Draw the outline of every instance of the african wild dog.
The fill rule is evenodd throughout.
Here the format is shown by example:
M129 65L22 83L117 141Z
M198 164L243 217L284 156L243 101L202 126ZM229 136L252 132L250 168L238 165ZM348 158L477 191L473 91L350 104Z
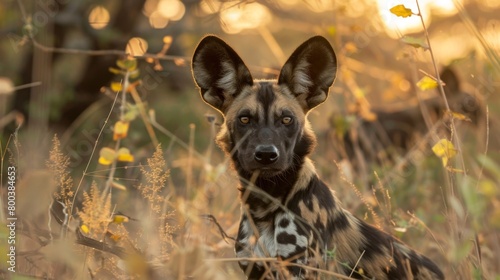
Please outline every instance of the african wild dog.
M411 103L403 108L376 108L371 111L377 119L367 120L358 115L349 130L339 140L338 133L329 135L336 142L340 142L345 150L347 158L354 162L359 161L383 163L387 160L393 161L393 153L397 157L407 153L412 149L427 144L433 145L438 138L450 138L449 114L446 114L446 108L442 98L436 91L436 97L427 99L415 104ZM458 76L450 67L445 67L440 74L440 78L445 84L444 90L451 111L462 115L470 121L474 127L479 127L484 121L483 102L480 97L463 91ZM456 125L462 123L456 121Z
M224 115L225 121L217 138L217 142L226 153L230 155L240 178L242 213L235 249L237 256L243 259L238 263L249 279L315 278L315 274L299 264L332 269L355 278L384 279L408 279L410 274L416 279L444 279L443 272L428 258L417 253L398 240L355 217L343 208L333 193L318 177L314 167L308 156L317 142L305 116L310 110L325 101L336 74L336 56L331 46L325 38L319 36L311 38L296 49L281 70L278 80L253 80L250 72L236 52L223 41L215 36L207 36L199 44L194 53L192 64L194 79L200 89L202 99ZM281 260L286 269L280 269L268 262L249 262L250 257L269 257ZM333 254L335 261L329 261L337 267L325 267Z

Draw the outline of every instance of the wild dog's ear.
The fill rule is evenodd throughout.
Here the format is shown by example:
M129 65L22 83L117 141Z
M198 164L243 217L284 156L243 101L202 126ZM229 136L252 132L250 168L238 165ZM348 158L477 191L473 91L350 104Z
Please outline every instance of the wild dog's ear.
M444 68L440 74L440 78L445 84L444 90L451 110L458 113L464 114L471 119L474 124L478 124L480 122L483 115L484 101L481 100L480 96L478 96L462 91L461 86L461 82L457 74L453 69L448 66Z
M458 77L456 73L450 67L446 67L441 71L440 76L441 79L445 84L444 90L447 96L458 95L460 92L460 82Z
M194 53L192 61L192 69L195 82L199 86L202 98L206 102L223 113L245 85L253 85L253 79L248 69L235 51L221 39L215 36L207 36L201 40Z
M296 49L287 61L281 70L278 81L278 84L287 86L291 92L296 96L304 111L308 111L326 100L330 86L332 85L336 75L337 63L335 54L329 42L323 36L315 36L306 41Z

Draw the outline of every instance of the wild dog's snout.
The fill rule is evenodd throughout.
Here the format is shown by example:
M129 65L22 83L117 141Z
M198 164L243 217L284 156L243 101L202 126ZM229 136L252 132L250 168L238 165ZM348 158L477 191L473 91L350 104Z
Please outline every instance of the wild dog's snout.
M254 156L255 160L261 164L262 164L266 165L271 164L277 161L279 157L279 152L275 145L258 145L255 150Z

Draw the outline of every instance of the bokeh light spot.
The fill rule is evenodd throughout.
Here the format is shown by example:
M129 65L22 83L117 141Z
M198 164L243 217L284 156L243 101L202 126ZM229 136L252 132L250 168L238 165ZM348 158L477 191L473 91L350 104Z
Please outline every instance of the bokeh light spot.
M147 51L148 47L148 43L142 38L138 37L132 37L128 42L126 47L126 51L129 55L136 56L140 56L144 55Z
M164 28L168 25L169 19L163 16L160 12L156 11L155 11L149 16L149 20L150 26L156 29L160 29Z
M88 19L90 26L95 29L101 29L105 28L108 24L110 19L110 16L109 12L105 7L101 6L95 6L90 12Z

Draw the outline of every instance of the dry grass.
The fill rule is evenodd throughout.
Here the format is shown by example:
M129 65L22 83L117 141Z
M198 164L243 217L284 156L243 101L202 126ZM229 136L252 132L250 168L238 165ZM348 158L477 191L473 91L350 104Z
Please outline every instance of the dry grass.
M197 128L192 124L179 123L175 112L170 116L180 128L184 126L190 136L185 139L158 123L152 115L146 116L145 106L136 93L132 101L141 105L139 115L145 125L136 120L136 126L144 126L150 138L148 145L141 146L128 142L135 157L134 163L115 162L109 167L97 166L97 153L80 164L86 170L71 170L69 156L64 153L64 147L54 135L50 150L38 149L36 155L47 159L45 168L29 168L31 150L25 151L17 137L1 150L2 175L5 179L5 166L18 166L17 193L18 201L17 274L7 274L5 246L0 251L1 277L23 279L238 279L243 277L233 251L239 216L238 179L212 141L218 123L211 116L207 124ZM427 134L410 150L391 161L380 164L357 159L369 172L361 173L350 167L351 163L344 150L329 137L320 136L340 131L338 125L328 124L326 133L318 128L319 146L313 157L321 176L334 189L346 208L399 238L437 262L449 279L500 279L500 193L497 186L500 181L497 139L493 137L498 116L486 108L486 120L472 128L457 122L451 128L454 141L461 153L451 164L453 169L444 168L430 150L434 135ZM354 60L342 48L338 59L351 70L341 69L332 96L348 96L361 115L370 118L370 106L357 82L365 77L354 72L360 69L368 76L381 75L384 69ZM90 144L96 151L104 145L113 145L115 152L123 145L112 141L102 132L112 126L107 122L122 119L128 109L122 108L116 115L111 107L104 110L109 114L103 126L94 125L100 136ZM322 113L311 113L313 127L331 113L335 100L319 109ZM264 32L274 54L283 53L268 32ZM320 271L322 279L343 279L333 272ZM0 228L0 243L5 244L8 232L2 224ZM265 259L276 268L284 267L285 263L275 259ZM189 102L203 103L193 91ZM498 107L498 100L490 98L489 106ZM117 98L128 99L124 90ZM156 145L156 137L163 140L161 145ZM334 261L335 252L328 252ZM393 78L402 73L390 73ZM434 62L429 68L439 66Z

